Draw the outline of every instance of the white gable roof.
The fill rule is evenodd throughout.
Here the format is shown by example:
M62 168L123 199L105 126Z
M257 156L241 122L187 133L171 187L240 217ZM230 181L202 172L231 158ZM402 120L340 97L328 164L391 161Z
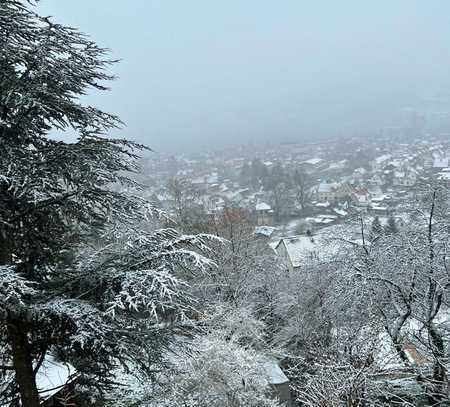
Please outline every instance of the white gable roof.
M286 248L289 257L292 263L293 267L298 267L304 264L315 262L324 262L331 261L339 252L340 246L336 241L332 241L319 235L315 236L307 236L301 235L299 236L295 236L282 239Z
M265 365L265 369L268 375L268 377L269 383L275 385L287 383L289 382L289 380L279 366L278 362L275 360L269 360Z
M303 162L306 164L315 165L316 165L322 162L323 160L320 158L312 158Z
M255 208L257 212L258 211L262 211L271 210L271 206L264 202L259 202L261 203L257 203Z

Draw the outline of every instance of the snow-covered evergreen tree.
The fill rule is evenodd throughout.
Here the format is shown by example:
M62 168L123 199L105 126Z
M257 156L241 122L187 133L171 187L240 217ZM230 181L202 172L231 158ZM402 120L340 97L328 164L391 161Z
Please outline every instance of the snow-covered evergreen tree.
M125 174L139 170L134 160L143 146L129 141L109 138L107 133L121 124L119 119L94 107L82 105L79 98L91 89L106 90L103 81L113 79L106 71L112 61L106 60L106 51L75 29L60 25L35 13L33 4L14 0L1 0L0 5L0 353L0 404L20 399L23 407L39 407L39 390L36 385L36 373L48 354L57 354L76 365L82 383L96 386L100 391L112 383L110 373L120 363L149 373L166 341L167 321L175 321L189 306L179 275L182 270L210 267L209 261L199 253L206 251L205 236L181 236L174 230L140 230L150 217L158 214L149 203L136 196L119 192L118 184L130 191L139 187ZM54 140L50 133L69 129L78 135L77 141L73 143Z

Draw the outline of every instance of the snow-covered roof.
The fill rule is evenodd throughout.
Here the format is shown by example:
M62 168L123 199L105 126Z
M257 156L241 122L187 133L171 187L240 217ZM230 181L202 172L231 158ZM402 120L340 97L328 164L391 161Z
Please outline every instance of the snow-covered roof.
M378 164L380 164L390 159L391 157L391 155L389 154L386 154L382 155L376 158L375 161Z
M275 227L269 226L256 226L254 232L256 234L263 235L268 237L272 237L271 236L276 229Z
M62 388L72 380L73 376L76 372L75 368L71 364L59 362L51 356L47 356L45 359L36 375L36 383L42 397L45 401L55 394L62 390Z
M333 211L340 216L347 216L348 214L349 213L344 210L336 208L333 208Z
M337 216L330 214L319 214L321 215L317 215L316 218L321 219L333 219L333 220L337 219Z
M388 208L386 207L376 205L372 204L371 207L374 210L379 211L383 211L383 212L388 210Z
M256 211L262 211L271 210L271 206L264 202L258 202L255 207Z
M322 162L324 160L320 158L312 158L308 160L305 160L304 162L305 164L316 165Z
M405 339L404 350L407 357L410 363L416 366L424 366L431 363L431 356L422 345L424 338L420 336L423 323L413 317L410 320L406 322L402 331ZM392 340L387 333L384 332L379 334L378 348L376 352L375 363L382 369L389 369L404 368L404 363L400 358L392 343ZM436 317L436 323L441 324L445 324L447 329L450 320L448 308L441 309Z
M339 246L336 242L332 242L319 235L315 236L310 236L300 235L287 238L282 238L278 244L279 244L283 241L290 259L293 267L298 267L313 260L323 262L331 260L339 251ZM324 217L321 221L328 221ZM332 219L327 219L332 222Z
M265 369L267 373L268 377L268 380L270 384L275 385L283 384L289 382L289 380L285 374L283 372L279 366L278 362L275 360L269 360L265 365Z
M341 169L345 168L348 162L347 160L342 160L338 162L334 162L330 163L330 164L328 168L330 170L337 169Z
M312 221L317 224L329 224L334 222L334 219L327 218L323 218L317 217L316 218L312 218Z
M198 177L193 179L192 178L191 183L195 185L200 184L204 184L205 182L205 178L203 177Z
M326 202L320 202L315 204L316 207L323 207L325 208L330 206L330 204L327 200Z
M335 183L327 183L323 182L318 185L317 190L318 193L328 193L332 192L336 189L338 185Z

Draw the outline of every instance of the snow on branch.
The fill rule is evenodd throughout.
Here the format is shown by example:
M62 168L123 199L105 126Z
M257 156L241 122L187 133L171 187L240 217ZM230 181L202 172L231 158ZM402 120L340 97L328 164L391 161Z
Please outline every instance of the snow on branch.
M30 282L18 275L13 267L4 266L0 266L0 308L13 307L20 307L25 305L25 297L37 293Z
M74 346L78 346L83 349L85 346L94 347L104 347L105 343L109 341L108 335L111 330L109 322L104 313L100 311L95 307L84 301L71 299L55 299L55 300L36 306L36 310L39 315L40 322L53 323L55 327L60 326L66 327L63 331L67 336L66 341L71 343Z

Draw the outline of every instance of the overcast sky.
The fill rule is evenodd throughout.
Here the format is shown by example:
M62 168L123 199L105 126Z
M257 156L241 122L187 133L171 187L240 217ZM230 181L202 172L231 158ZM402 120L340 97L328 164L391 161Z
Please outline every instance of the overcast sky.
M89 96L89 103L119 115L128 125L122 136L143 142L160 151L181 151L187 148L217 146L248 141L285 140L306 140L320 136L332 136L392 124L400 108L417 103L420 97L448 89L450 73L450 2L446 0L219 0L76 0L41 0L38 7L39 13L54 16L55 21L71 25L88 34L101 45L112 49L114 57L122 60L113 70L119 77L108 94Z

